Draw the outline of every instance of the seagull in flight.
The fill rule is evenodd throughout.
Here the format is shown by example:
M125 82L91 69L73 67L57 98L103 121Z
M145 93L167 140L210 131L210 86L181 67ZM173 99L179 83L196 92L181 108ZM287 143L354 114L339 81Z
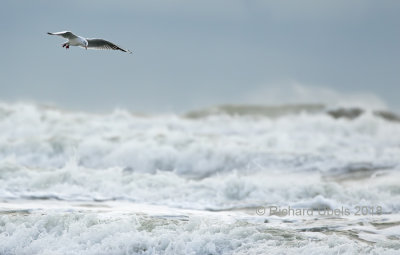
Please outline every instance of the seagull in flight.
M124 49L120 47L113 43L103 39L87 38L83 38L85 37L78 36L69 31L61 31L63 32L58 32L52 33L48 32L49 35L54 35L61 36L64 38L68 39L68 41L61 45L67 49L71 46L78 46L86 49L107 50L105 49L116 50L120 50L131 54L132 52L126 49Z

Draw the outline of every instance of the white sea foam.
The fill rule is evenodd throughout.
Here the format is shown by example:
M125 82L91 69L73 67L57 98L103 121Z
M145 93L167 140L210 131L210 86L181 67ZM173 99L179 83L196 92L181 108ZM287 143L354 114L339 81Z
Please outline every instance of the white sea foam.
M260 118L248 116L234 117L219 115L197 120L183 118L178 116L168 115L149 117L138 117L121 110L105 115L93 115L81 113L71 113L29 105L2 105L0 124L1 158L14 156L21 165L44 168L61 167L73 156L77 157L80 165L95 168L120 167L128 167L136 172L173 171L177 173L197 177L201 177L217 173L247 168L252 168L256 165L266 169L305 170L316 169L324 171L356 162L372 162L376 165L385 165L392 166L398 163L400 132L398 123L392 123L368 114L363 115L355 120L335 119L325 114L312 115L302 114L286 116L278 119Z
M120 110L104 115L68 112L26 104L1 105L0 130L0 153L1 181L0 192L5 197L55 197L63 199L125 199L199 208L221 208L276 203L297 204L320 196L353 206L359 200L374 203L380 202L387 210L400 211L400 203L393 202L393 196L398 197L400 193L394 180L398 177L400 158L400 132L399 123L386 121L368 113L354 120L335 119L325 114L304 114L290 115L275 119L247 116L239 117L220 115L199 119L188 119L173 115L149 116L135 116L126 111ZM359 172L363 178L372 176L382 170L389 170L368 182L368 186L354 185L347 187L336 182L335 178L345 178Z
M174 208L216 211L255 210L250 208L274 206L319 209L349 208L353 216L357 206L381 207L384 214L399 214L400 210L400 123L382 118L367 110L355 119L335 118L323 111L313 112L302 111L271 117L263 115L245 114L240 115L219 113L196 118L174 115L139 116L120 109L106 115L63 111L58 109L29 104L0 104L0 198L8 203L22 200L53 199L65 201L123 201L134 204L140 203L158 205ZM281 253L284 246L286 253L331 253L394 252L400 248L390 240L398 240L396 224L386 229L374 230L374 237L367 231L360 232L358 237L366 242L358 242L348 228L345 236L303 233L304 226L294 229L277 225L278 230L259 224L260 218L234 217L234 223L223 222L221 217L195 216L186 221L166 219L129 213L118 214L93 212L80 213L71 206L72 214L49 210L37 212L32 208L26 208L26 214L7 209L0 214L0 254L64 254L66 250L76 254L85 249L86 254L159 253L212 254L228 253L246 254ZM372 248L367 244L370 240L377 245Z
M106 213L71 213L53 212L46 215L35 213L27 215L13 214L0 216L0 254L7 254L266 254L362 254L366 253L377 254L397 254L399 247L398 241L387 239L375 240L376 245L371 247L367 242L359 242L339 233L335 233L328 235L312 235L308 232L298 232L293 229L287 228L271 227L266 224L254 224L245 222L241 220L227 221L219 217L204 217L193 215L184 220L142 215Z
M398 187L399 172L380 176L373 179L360 181L348 187L335 182L323 180L320 173L316 172L300 173L267 173L260 171L249 174L240 174L236 172L218 175L198 180L188 179L171 172L157 171L155 174L128 172L122 168L92 169L78 166L73 162L62 168L47 170L20 168L16 165L0 166L3 170L0 182L0 195L5 198L32 198L76 200L113 200L117 199L166 205L184 208L209 209L217 210L250 207L260 205L267 206L271 205L294 206L305 208L316 208L325 205L330 208L345 206L353 210L356 205L365 205L382 206L385 212L400 212L400 193Z

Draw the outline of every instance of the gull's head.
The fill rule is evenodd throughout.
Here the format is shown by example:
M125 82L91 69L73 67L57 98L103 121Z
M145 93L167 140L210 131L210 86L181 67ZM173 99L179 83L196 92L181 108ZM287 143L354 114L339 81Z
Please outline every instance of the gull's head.
M86 39L84 43L85 43L85 47L87 51L88 44L88 41Z

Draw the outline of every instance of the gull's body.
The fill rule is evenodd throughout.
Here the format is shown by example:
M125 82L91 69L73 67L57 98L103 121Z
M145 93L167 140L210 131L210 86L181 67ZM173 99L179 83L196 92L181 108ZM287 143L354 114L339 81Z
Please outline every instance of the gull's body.
M67 49L71 46L77 46L82 47L88 49L103 49L120 50L124 52L131 53L133 53L132 52L126 49L124 49L118 46L113 43L103 39L87 38L75 35L72 32L68 31L61 31L63 32L50 33L48 32L49 35L56 35L61 36L69 40L61 46Z

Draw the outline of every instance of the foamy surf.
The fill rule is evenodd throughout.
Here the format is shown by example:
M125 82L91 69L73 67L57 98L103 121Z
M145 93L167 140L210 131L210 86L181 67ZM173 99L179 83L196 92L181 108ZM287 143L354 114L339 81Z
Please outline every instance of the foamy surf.
M399 217L391 215L365 218L324 218L302 217L286 219L285 217L264 217L248 215L244 212L212 212L179 209L131 203L112 202L104 203L73 203L41 201L29 204L19 201L23 204L14 203L14 207L3 203L0 219L0 250L2 254L174 254L283 254L352 254L366 253L385 254L395 254L400 249L398 227Z
M400 130L396 115L387 111L359 109L333 109L315 105L267 107L262 106L252 107L243 106L219 107L182 115L135 115L122 109L108 114L63 111L58 109L29 104L1 104L0 110L0 254L7 254L258 254L305 253L349 254L360 253L394 254L399 252L400 172Z

